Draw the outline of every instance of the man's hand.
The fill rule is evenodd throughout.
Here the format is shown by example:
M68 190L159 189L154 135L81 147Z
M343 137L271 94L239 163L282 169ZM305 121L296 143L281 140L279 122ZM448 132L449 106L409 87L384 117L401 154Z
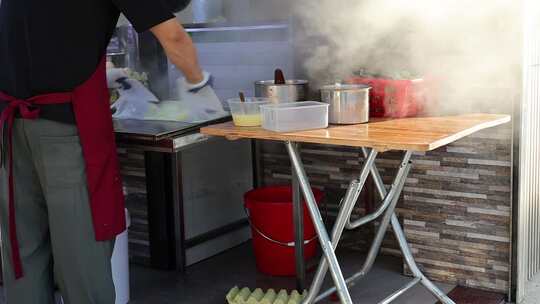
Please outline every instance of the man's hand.
M188 83L193 84L199 84L205 81L205 76L199 65L196 49L191 38L177 20L174 18L157 25L149 30L154 34L161 44L172 63L181 71L182 71Z
M208 72L204 71L203 72L203 79L201 82L197 83L191 83L184 78L181 82L181 88L187 91L194 93L196 93L207 86L212 86L212 77Z

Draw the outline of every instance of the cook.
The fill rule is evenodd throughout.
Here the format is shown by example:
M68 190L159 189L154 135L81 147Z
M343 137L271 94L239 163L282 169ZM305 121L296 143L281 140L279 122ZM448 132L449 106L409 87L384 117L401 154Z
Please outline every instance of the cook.
M0 121L2 125L2 167L0 181L0 211L4 285L8 304L45 304L54 303L53 297L56 280L66 304L112 304L115 298L110 261L115 236L125 230L124 203L109 103L104 59L107 45L112 35L121 11L125 14L139 33L149 30L157 37L169 58L186 76L184 89L195 98L200 89L208 85L210 76L201 70L193 43L167 6L160 1L142 0L51 0L2 0L0 5Z

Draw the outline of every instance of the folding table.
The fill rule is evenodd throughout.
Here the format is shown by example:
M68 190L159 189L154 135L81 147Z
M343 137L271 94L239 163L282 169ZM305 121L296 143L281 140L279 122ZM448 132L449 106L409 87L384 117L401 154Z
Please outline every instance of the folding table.
M411 158L413 152L426 152L442 147L481 130L493 127L510 122L510 116L491 114L469 114L456 116L412 118L381 120L359 125L331 126L325 129L285 133L277 133L258 128L245 128L235 127L231 122L205 127L200 131L204 134L225 137L232 140L243 138L278 141L285 143L293 168L293 174L303 193L309 212L314 223L323 255L304 304L316 303L336 292L343 304L353 304L349 290L354 282L363 277L370 271L378 254L387 229L391 225L404 258L414 277L410 282L384 299L381 303L389 303L420 282L444 304L456 304L422 273L416 263L396 214L395 209L407 177L412 165ZM345 146L361 148L365 158L359 177L351 182L341 203L338 215L330 235L326 229L315 199L298 150L297 143L310 143ZM360 271L345 279L335 252L344 229L355 229L379 218L380 223L368 255ZM370 173L373 178L378 193L382 200L380 206L372 213L353 221L350 216ZM384 184L375 164L375 160L378 154L390 150L404 151L397 173L391 186L387 189ZM303 233L298 233L301 228L301 212L296 211L295 216L297 231L295 244L300 253L303 242ZM321 289L325 276L329 270L335 286L321 293ZM303 263L303 256L297 254L297 263Z

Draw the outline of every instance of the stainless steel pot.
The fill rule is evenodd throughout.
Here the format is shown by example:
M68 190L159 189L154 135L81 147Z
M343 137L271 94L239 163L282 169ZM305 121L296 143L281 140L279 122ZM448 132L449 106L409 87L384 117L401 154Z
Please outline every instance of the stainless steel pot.
M357 85L335 84L321 87L321 96L323 102L330 104L329 111L329 122L332 124L354 124L367 123L369 120L369 92L371 87L364 85Z
M287 80L285 84L275 84L275 80L266 80L264 81L259 81L255 82L255 96L260 97L269 98L272 103L283 103L301 101L305 101L308 94L309 84L308 80Z

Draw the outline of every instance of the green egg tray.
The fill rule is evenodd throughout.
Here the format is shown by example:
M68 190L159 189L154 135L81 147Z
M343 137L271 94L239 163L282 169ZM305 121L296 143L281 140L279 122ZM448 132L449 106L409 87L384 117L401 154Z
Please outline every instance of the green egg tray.
M238 287L234 287L227 293L226 299L229 304L300 304L307 294L307 291L304 291L302 295L296 290L292 291L290 296L286 290L281 290L276 293L275 289L270 289L264 293L262 289L258 288L253 291L246 287L241 289Z

